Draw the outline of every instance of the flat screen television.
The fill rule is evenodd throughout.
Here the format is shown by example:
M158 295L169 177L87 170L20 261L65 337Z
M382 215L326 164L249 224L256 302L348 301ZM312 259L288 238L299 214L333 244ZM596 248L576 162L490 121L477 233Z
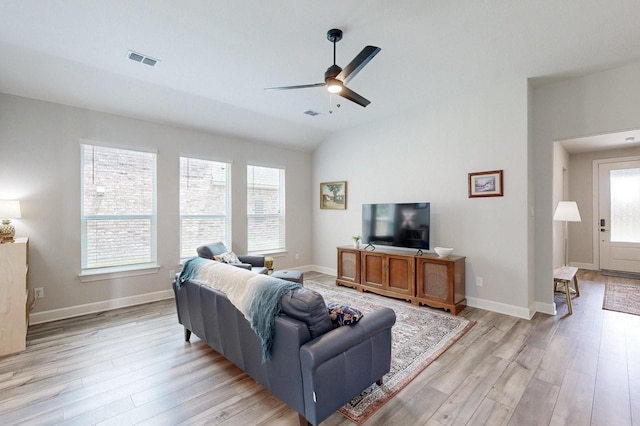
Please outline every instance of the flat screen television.
M398 203L376 204L362 204L362 239L365 244L381 245L412 248L429 249L430 223L430 203L424 202L420 203Z

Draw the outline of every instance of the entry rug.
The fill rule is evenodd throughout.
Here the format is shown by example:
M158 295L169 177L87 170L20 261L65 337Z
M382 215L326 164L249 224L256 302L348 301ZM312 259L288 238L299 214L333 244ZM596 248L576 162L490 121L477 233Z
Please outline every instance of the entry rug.
M338 411L357 424L362 424L467 332L474 326L475 322L425 307L414 306L408 302L362 292L353 289L306 280L303 286L321 293L326 303L335 302L348 305L360 310L365 314L382 307L389 307L396 312L396 323L392 329L392 356L390 372L384 376L382 386L373 384Z
M638 315L640 315L640 280L624 279L620 278L606 277L603 305L603 309Z

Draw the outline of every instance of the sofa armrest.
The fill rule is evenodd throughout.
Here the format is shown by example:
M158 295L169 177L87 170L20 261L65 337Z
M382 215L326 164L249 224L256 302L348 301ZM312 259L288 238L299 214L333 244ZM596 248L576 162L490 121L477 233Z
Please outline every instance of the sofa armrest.
M305 418L313 424L317 424L379 379L390 370L391 356L391 329L396 319L395 312L389 308L382 308L365 315L357 324L340 327L324 334L302 346L300 350L305 400Z
M249 264L253 267L264 267L265 265L265 260L264 256L256 255L238 255L239 260L243 263L248 264Z
M248 270L251 270L252 266L251 264L243 262L244 263L238 263L230 264L233 266Z

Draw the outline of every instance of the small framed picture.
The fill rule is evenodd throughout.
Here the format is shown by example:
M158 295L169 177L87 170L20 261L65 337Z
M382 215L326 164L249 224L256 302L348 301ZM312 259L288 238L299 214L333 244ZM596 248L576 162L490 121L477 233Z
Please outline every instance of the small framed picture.
M496 197L504 195L503 186L503 170L494 170L496 171L491 171L471 173L468 174L468 188L469 198L482 197Z
M332 209L345 210L347 203L347 196L346 181L339 181L335 182L324 182L320 184L320 209Z

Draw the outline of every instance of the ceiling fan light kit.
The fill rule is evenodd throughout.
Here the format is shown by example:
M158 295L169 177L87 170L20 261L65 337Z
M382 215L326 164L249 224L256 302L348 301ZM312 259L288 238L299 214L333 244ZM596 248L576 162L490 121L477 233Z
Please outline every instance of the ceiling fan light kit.
M327 32L327 39L333 43L333 64L325 71L325 83L318 83L302 85L267 88L266 90L286 90L317 87L326 87L330 93L334 93L362 106L365 107L371 102L345 86L368 62L380 52L381 48L373 46L366 46L344 69L336 64L336 43L342 39L343 32L339 29L332 29Z
M337 93L341 92L343 86L342 82L332 77L327 79L327 90L331 93L337 94Z

